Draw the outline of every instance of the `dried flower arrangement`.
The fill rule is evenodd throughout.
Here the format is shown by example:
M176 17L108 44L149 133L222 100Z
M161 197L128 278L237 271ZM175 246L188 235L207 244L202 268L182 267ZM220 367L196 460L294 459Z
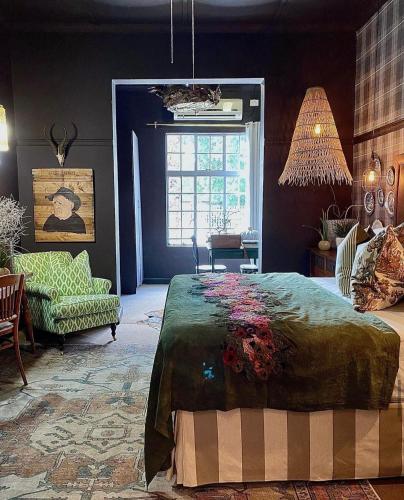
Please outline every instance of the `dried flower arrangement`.
M0 197L0 268L3 268L9 265L16 250L19 246L21 238L25 233L24 232L26 227L25 218L25 214L26 208L21 206L18 201L15 200L11 197L4 197Z

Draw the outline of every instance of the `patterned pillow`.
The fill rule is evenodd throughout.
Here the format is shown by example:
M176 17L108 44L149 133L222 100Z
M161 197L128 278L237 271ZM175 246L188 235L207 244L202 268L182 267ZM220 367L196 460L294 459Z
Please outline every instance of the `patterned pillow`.
M350 283L352 268L355 257L357 246L359 244L369 240L369 234L358 224L352 227L348 234L337 248L337 253L335 271L336 282L341 292L345 296L350 296Z
M65 296L90 295L94 293L92 283L92 278L88 252L87 251L83 251L75 257L70 264L66 265L55 260L52 264L47 281L49 285L57 289L60 295Z
M385 231L381 232L359 250L354 262L351 281L351 295L354 309L361 312L372 310L379 310L392 306L404 297L404 248L398 237L398 230L389 225Z

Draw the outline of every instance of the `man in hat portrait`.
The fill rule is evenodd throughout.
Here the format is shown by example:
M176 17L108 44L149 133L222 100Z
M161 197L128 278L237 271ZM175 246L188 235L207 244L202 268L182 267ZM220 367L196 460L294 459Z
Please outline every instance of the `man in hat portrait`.
M46 197L48 199L53 203L53 207L54 213L50 215L43 226L43 230L49 232L64 232L82 234L86 233L86 229L84 221L77 212L81 205L80 197L75 194L74 191L66 187L60 187L56 192Z

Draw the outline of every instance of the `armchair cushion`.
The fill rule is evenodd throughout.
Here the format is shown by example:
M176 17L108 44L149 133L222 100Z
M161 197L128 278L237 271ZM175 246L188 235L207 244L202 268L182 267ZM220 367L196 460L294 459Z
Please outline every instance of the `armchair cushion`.
M58 293L57 289L45 284L37 283L33 281L26 281L25 285L27 293L35 296L53 301L57 301L59 297L59 293Z
M120 305L119 297L115 295L107 295L104 294L100 295L72 296L65 296L61 297L59 302L51 306L51 316L56 320L72 318L99 313L107 311L116 310Z
M57 258L53 260L49 269L49 274L47 278L47 283L58 290L61 296L86 295L90 295L94 293L88 252L84 251L79 254L69 263L63 263Z
M108 294L112 286L112 282L110 280L101 278L94 278L93 276L92 280L93 290L95 294Z

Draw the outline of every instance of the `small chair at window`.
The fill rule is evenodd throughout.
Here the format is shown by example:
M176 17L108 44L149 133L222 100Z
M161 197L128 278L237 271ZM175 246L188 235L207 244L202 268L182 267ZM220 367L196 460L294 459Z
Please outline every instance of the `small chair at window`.
M195 235L191 237L192 243L193 256L195 265L195 273L197 274L204 273L208 273L212 272L212 266L208 264L209 265L200 265L199 262L199 252ZM220 265L215 264L214 267L214 272L217 273L222 273L227 271L227 266L218 264Z
M240 272L243 274L254 274L258 273L258 266L257 266L254 264L241 264L240 267Z
M19 323L21 303L21 299L24 285L24 274L18 275L8 274L10 275L0 276L0 351L9 348L14 348L16 359L24 384L27 385L27 381L20 353L19 340L19 331L18 327Z

